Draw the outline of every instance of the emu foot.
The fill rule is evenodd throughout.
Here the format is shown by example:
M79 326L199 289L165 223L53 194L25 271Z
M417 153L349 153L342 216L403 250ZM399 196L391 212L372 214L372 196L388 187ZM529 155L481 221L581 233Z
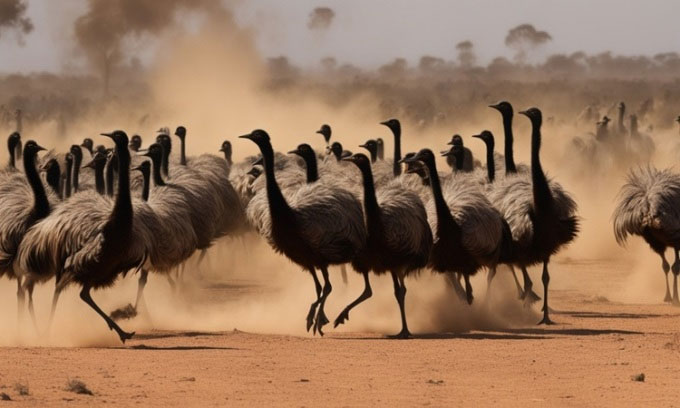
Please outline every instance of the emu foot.
M408 339L413 336L411 334L407 329L403 328L401 332L395 335L389 335L388 338L393 339Z
M310 307L310 309L306 319L307 320L306 325L306 329L308 333L314 324L314 320L316 313L316 309L319 301L315 301Z
M344 324L345 322L349 320L349 314L348 310L344 309L338 316L335 320L334 323L334 328L337 328L340 324Z

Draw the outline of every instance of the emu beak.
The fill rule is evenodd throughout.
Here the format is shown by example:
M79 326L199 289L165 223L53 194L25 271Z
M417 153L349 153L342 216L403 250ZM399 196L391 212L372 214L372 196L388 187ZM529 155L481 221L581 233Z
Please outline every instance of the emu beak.
M525 110L521 111L518 112L518 113L526 116L529 117L529 115L527 111Z
M224 148L223 147L219 147L221 148L217 151L224 152Z
M366 148L367 148L367 145L366 144L362 144L357 147Z
M453 153L453 149L446 151L442 151L441 154L442 157L446 157L452 155Z
M380 122L380 124L387 126L388 126L389 121L384 121Z
M354 162L353 156L349 156L347 157L343 157L342 156L341 161L351 162Z
M136 152L136 156L146 156L148 157L149 150L147 149L143 150L139 150Z
M101 136L105 136L111 138L113 138L113 133L100 133Z
M287 154L294 154L299 155L299 151L296 149L294 150L290 150L292 151L287 152Z
M246 134L244 135L238 136L238 138L243 138L247 139L252 140L252 134Z
M477 134L475 135L470 136L474 138L482 139L481 134Z
M324 135L322 134L324 133L320 130L316 130L318 131L315 131L315 133L320 134Z
M38 151L42 151L47 150L47 149L39 145L37 145L37 149Z

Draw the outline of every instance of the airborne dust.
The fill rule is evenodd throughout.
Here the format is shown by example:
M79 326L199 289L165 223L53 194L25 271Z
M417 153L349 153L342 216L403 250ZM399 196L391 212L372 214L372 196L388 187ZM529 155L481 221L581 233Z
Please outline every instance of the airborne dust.
M586 293L624 302L658 302L663 286L660 262L639 239L631 238L626 249L616 246L610 220L616 194L635 158L603 152L601 165L585 159L573 148L573 138L591 139L596 121L606 114L616 126L618 101L626 101L629 113L637 113L641 131L651 136L657 148L651 162L660 167L673 165L680 148L676 119L680 84L671 80L680 62L680 56L674 53L634 57L600 54L551 55L535 66L526 62L527 55L541 50L552 36L528 24L511 30L504 42L517 53L512 61L499 56L486 66L477 66L473 42L459 42L454 61L424 55L416 66L400 58L371 71L337 61L331 53L315 67L294 67L285 56L266 59L256 49L256 29L239 25L229 7L218 1L90 0L70 19L72 34L62 45L66 58L81 62L81 72L59 74L0 74L0 135L15 130L15 108L22 108L24 140L33 139L58 151L104 130L119 128L142 135L146 146L160 126L187 126L188 154L215 153L224 139L232 140L236 160L256 152L253 144L235 138L257 127L269 130L275 150L286 151L303 141L323 150L323 140L315 132L323 122L332 125L334 137L350 150L371 137L386 139L386 157L391 155L392 142L388 130L377 123L390 117L400 118L404 127L402 152L410 152L425 146L441 151L453 133L461 134L478 159L484 160L483 144L469 136L487 128L496 136L496 151L503 152L501 116L486 105L506 98L519 110L534 105L542 107L544 118L543 167L575 196L583 222L579 238L555 259L551 288L577 287ZM270 249L254 233L245 237L219 241L199 266L194 259L187 265L182 292L172 292L163 276L151 274L146 294L149 313L122 324L129 329L233 330L304 334L304 318L314 294L310 276ZM486 271L473 278L476 301L471 308L456 299L443 279L423 270L417 279L408 279L407 312L412 332L454 331L534 324L540 308L528 309L515 299L514 282L505 268L501 268L494 283L495 298L485 303ZM117 340L71 289L62 295L51 336L43 333L51 300L52 282L35 290L40 336L28 324L17 330L15 282L0 281L0 295L2 344L117 345ZM338 330L389 333L398 329L398 311L389 278L372 279L374 297L351 313L349 322ZM616 258L627 269L610 273L631 273L623 286L597 282L584 289L578 273L581 261ZM34 25L25 15L24 1L0 1L0 40L13 39L20 43ZM331 319L362 291L362 279L349 270L349 286L343 285L337 267L330 271L334 289L325 307ZM137 277L129 275L111 289L93 293L104 310L112 310L135 300ZM515 115L515 161L529 162L529 122ZM308 29L321 32L334 24L334 10L321 8L310 11ZM542 293L538 269L531 270L537 292ZM2 148L0 160L7 161L7 152Z

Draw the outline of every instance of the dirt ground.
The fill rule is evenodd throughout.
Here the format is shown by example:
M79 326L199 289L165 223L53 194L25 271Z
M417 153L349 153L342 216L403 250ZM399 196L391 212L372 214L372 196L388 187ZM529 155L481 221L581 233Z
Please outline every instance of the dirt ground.
M139 329L134 339L123 345L117 343L110 332L86 310L76 318L89 319L101 336L108 336L104 344L75 347L0 347L0 389L14 401L0 403L9 405L52 406L60 405L221 406L518 406L680 406L680 309L658 302L640 303L615 301L601 294L615 293L630 283L631 266L618 261L556 263L553 268L554 287L551 292L554 326L536 326L539 315L537 304L519 321L507 324L481 323L458 331L431 333L419 331L417 321L412 324L416 337L408 341L387 339L381 330L370 332L350 323L343 332L328 328L325 338L303 335L304 306L286 325L294 335L258 333L225 327L220 331ZM267 292L260 283L233 280L205 285L191 295L194 301L215 302L219 299L240 299ZM65 390L68 380L80 379L94 395L79 394ZM398 315L393 310L383 332L398 332ZM661 270L655 269L648 274L663 285ZM376 311L368 308L352 312L358 317ZM28 395L20 395L17 383L27 386ZM407 296L417 303L416 285ZM533 272L539 294L542 289L538 275ZM334 317L338 308L328 307L329 317ZM499 308L504 305L491 303L480 307ZM219 310L228 315L228 303ZM483 304L483 294L479 293L476 301ZM645 381L632 380L642 373ZM513 284L507 278L498 284ZM466 313L462 305L457 313ZM558 279L569 274L570 280Z

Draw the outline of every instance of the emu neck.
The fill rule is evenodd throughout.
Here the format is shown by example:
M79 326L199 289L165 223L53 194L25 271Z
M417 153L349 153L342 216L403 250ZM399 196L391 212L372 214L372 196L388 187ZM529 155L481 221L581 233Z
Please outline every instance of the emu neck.
M373 149L369 149L370 157L371 162L372 164L376 162L377 158L377 151Z
M16 147L10 145L8 149L9 153L9 167L12 168L16 168L16 162L15 155Z
M114 165L115 155L109 161L106 167L106 193L108 197L113 197L114 189Z
M366 166L366 168L361 167L360 169L362 174L364 191L364 208L366 215L367 224L369 229L369 232L378 230L382 227L380 209L377 200L372 172L370 166Z
M98 194L103 195L105 194L104 171L104 167L100 164L96 164L94 168L95 176L95 184L96 190Z
M116 229L116 233L125 234L132 228L133 216L133 211L131 199L129 174L130 162L130 155L126 145L120 149L117 145L116 154L118 158L118 186L116 199L113 211L110 218L112 223L112 227Z
M45 190L35 166L35 162L36 154L29 154L24 156L24 168L25 174L33 192L34 198L33 213L36 218L39 219L45 218L50 212L50 207Z
M163 149L162 164L163 173L166 177L169 176L169 162L170 150L169 148L167 149Z
M73 164L72 162L68 162L66 168L66 176L64 186L65 191L64 193L64 197L68 199L71 195L72 189L72 176Z
M532 182L534 201L534 206L537 213L547 210L552 204L552 195L545 175L542 168L540 160L541 134L540 125L532 125L531 167L532 177Z
M486 142L487 154L487 170L489 182L493 184L495 177L495 168L494 147L495 147L493 142L489 141L490 142Z
M279 220L292 219L292 211L285 199L275 178L274 169L274 155L272 147L270 143L265 143L260 147L262 155L265 173L267 194L272 222L274 225Z
M401 168L400 160L402 159L401 154L401 145L400 141L401 137L401 129L399 128L394 130L393 129L394 139L394 152L393 171L394 177L398 177L401 173L402 169Z
M165 184L164 180L162 179L161 170L161 163L162 159L158 157L154 158L152 158L152 170L154 182L154 185L158 187L159 186L164 186Z
M78 192L79 186L79 177L80 167L81 169L82 158L78 158L78 156L75 156L74 158L73 173L73 177L72 181L73 185L73 190L74 192Z
M618 114L618 127L620 132L623 132L625 127L624 124L625 108L620 108Z
M186 152L185 137L181 137L180 140L180 164L184 166L186 166Z
M232 156L231 152L224 151L226 152L224 152L226 163L230 166L232 166L233 162L232 160Z
M384 160L384 145L380 145L379 143L377 150L377 156L379 160Z
M311 154L309 155L305 155L304 159L306 164L307 183L312 183L318 181L318 172L316 155Z
M60 172L58 168L54 168L49 170L46 175L46 179L48 184L61 200L62 196L60 189L60 176L61 178Z
M464 164L465 152L464 148L460 148L457 152L454 152L455 162L455 170L459 172L465 171L464 170Z
M143 201L147 202L149 198L150 184L149 186L150 180L150 175L147 167L147 171L142 171L143 181L142 197Z
M438 233L444 230L445 226L452 226L457 227L455 220L452 216L449 208L444 198L441 187L439 176L434 161L429 161L425 164L428 170L430 183L435 204L438 222L437 223Z
M504 138L505 136L504 147L506 174L513 174L517 172L516 165L514 161L514 153L513 148L514 138L512 129L512 125L513 115L511 114L503 114Z

